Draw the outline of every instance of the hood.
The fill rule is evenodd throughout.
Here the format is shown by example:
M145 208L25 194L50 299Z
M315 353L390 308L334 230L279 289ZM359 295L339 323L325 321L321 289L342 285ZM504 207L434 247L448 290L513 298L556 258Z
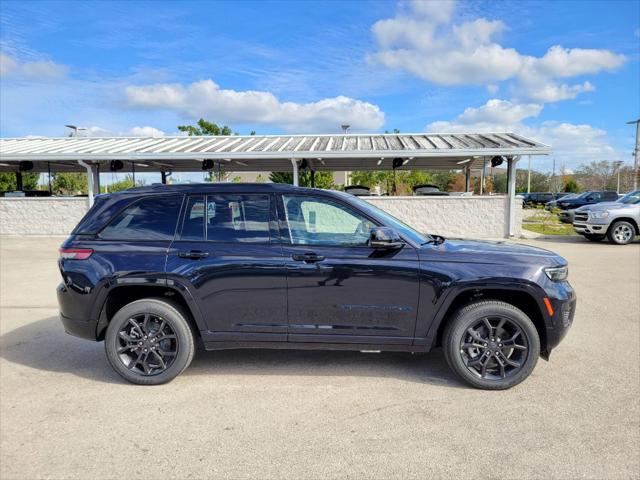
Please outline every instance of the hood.
M447 239L444 243L435 246L429 244L424 246L423 249L432 249L448 254L452 260L459 256L461 261L480 263L535 263L553 266L567 264L566 260L560 256L551 251L536 247L505 241L485 241L454 239Z
M595 204L586 205L577 209L581 211L600 210L610 210L628 207L631 205L618 202L603 202Z

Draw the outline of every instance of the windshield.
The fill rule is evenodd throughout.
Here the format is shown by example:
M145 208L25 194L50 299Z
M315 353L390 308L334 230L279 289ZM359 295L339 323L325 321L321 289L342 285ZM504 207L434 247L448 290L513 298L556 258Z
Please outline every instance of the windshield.
M584 192L576 197L577 198L584 198L593 192L588 191L586 192Z
M417 244L424 244L430 240L429 236L420 233L388 213L373 205L366 201L354 196L350 196L349 200L356 203L361 210L383 220L385 225L393 228L402 236Z
M639 204L640 202L640 190L636 190L638 191L634 191L627 194L623 197L618 200L619 203L630 204Z

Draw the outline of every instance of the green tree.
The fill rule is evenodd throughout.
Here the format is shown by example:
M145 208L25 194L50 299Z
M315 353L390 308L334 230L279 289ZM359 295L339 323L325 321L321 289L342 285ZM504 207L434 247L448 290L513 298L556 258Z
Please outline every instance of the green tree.
M185 132L190 136L204 136L209 135L218 136L223 135L221 136L233 135L232 130L226 125L221 127L215 123L200 118L197 122L197 125L182 125L177 127L179 131Z
M127 174L123 179L113 183L109 185L101 186L101 192L115 192L129 189L137 186L141 186L147 183L143 180L138 180L134 183L132 174Z
M576 181L572 179L570 179L565 183L563 191L569 193L576 193L580 190Z
M332 172L321 171L323 172L315 172L315 188L330 189L334 187ZM278 183L293 184L293 173L289 172L270 172L269 179L274 183ZM307 170L299 171L299 186L304 187L311 187L311 172Z
M16 178L16 174L12 172L4 172L0 174L0 192L15 191L17 187ZM40 177L40 173L32 173L22 172L23 186L23 190L33 190L37 188L38 182Z
M56 173L52 175L52 190L55 195L68 195L66 196L81 194L85 194L88 192L87 181L87 175L84 173Z

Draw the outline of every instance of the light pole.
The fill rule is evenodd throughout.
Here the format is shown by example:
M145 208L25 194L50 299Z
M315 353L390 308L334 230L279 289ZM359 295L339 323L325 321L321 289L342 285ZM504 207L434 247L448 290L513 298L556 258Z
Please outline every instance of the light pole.
M636 124L636 138L634 151L633 156L634 154L634 161L633 184L633 191L637 190L638 182L638 177L640 173L639 171L639 167L640 141L640 119L636 119L635 121L630 121L626 124Z

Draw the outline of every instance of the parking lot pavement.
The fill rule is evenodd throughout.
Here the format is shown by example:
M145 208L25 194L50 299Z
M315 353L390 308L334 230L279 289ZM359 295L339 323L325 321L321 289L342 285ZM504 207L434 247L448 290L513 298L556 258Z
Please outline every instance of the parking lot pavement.
M396 353L370 354L343 352L243 351L199 352L190 369L170 384L157 387L139 387L124 383L108 366L102 345L66 336L56 318L55 288L59 276L55 261L59 238L0 238L0 475L1 479L65 478L278 478L608 478L637 478L640 474L640 245L618 246L590 243L580 239L524 241L562 254L570 261L570 280L578 293L578 309L573 328L548 363L541 360L530 379L505 392L476 391L460 383L449 372L440 350L422 357Z

